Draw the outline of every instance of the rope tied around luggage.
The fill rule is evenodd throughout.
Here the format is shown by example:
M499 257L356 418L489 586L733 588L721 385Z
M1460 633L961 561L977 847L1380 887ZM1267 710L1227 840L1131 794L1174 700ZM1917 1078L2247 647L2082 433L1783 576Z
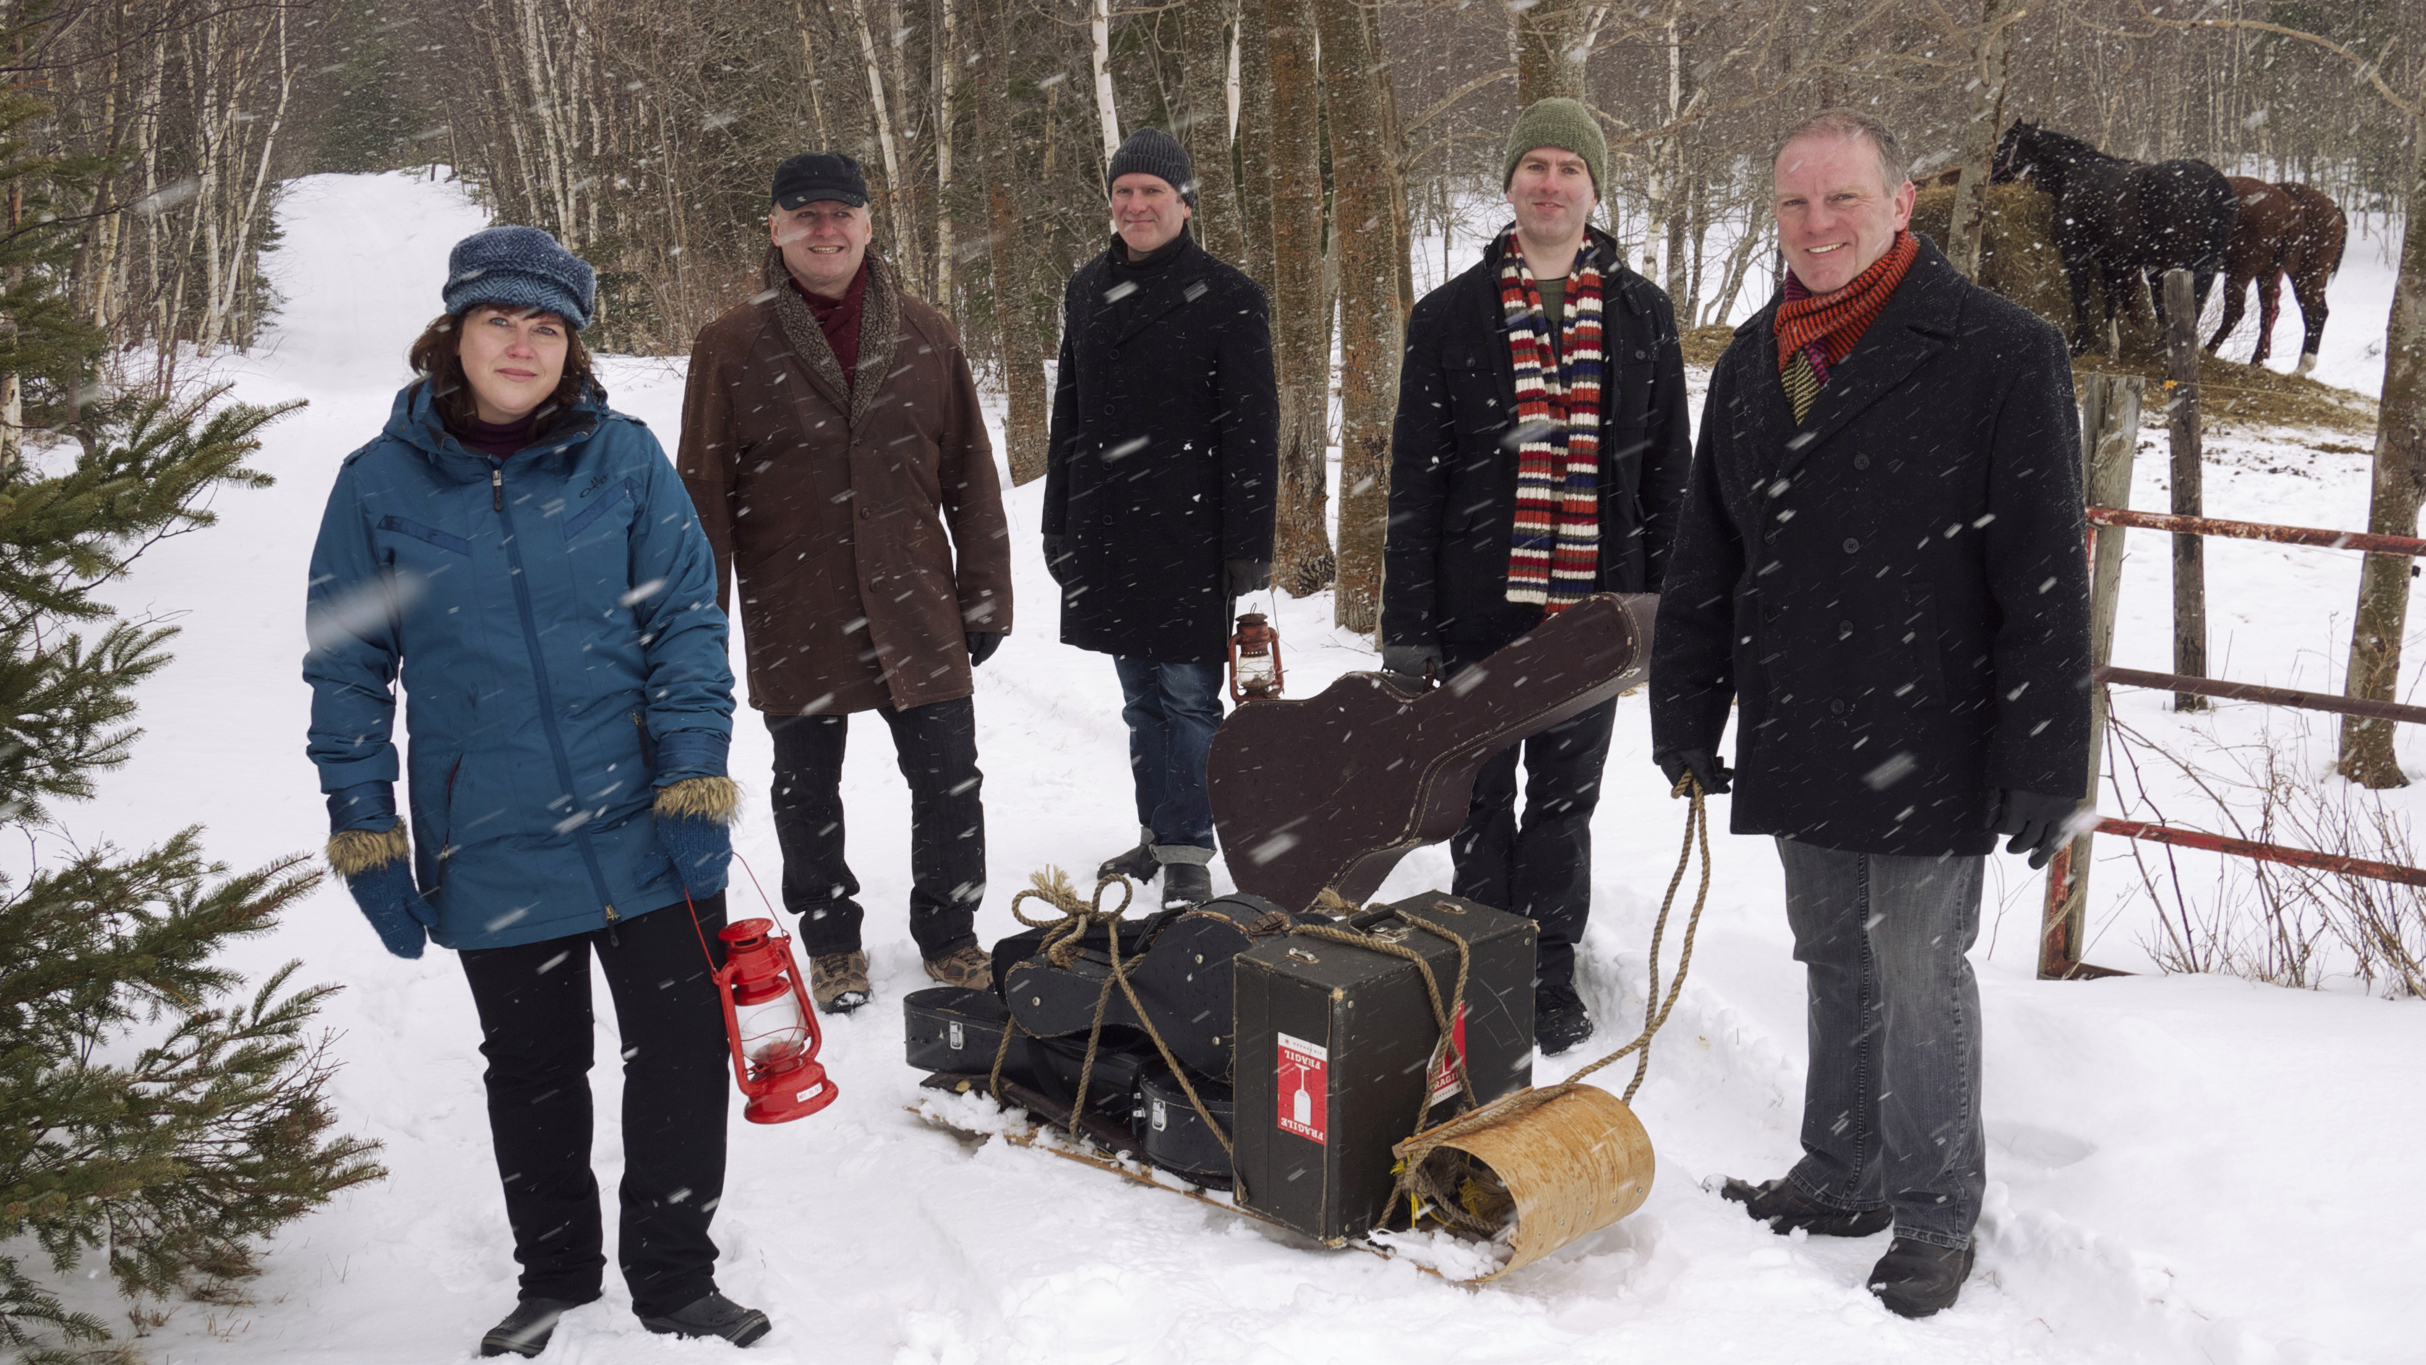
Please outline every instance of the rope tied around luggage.
M1098 997L1068 1128L1072 1140L1085 1141L1080 1130L1106 1016L1116 984L1128 1001L1146 1035L1204 1123L1221 1144L1225 1154L1235 1155L1230 1137L1199 1096L1185 1069L1168 1048L1128 978L1128 966L1121 958L1119 925L1134 897L1134 883L1117 873L1100 879L1090 899L1081 899L1063 869L1051 866L1032 875L1030 887L1014 896L1010 911L1019 924L1046 931L1037 953L1065 970L1084 945L1086 936L1099 927L1104 933L1110 968ZM1014 1015L1005 1028L989 1080L989 1094L1004 1103L1001 1075L1013 1035L1024 1032ZM1056 918L1034 919L1021 911L1022 903L1038 899L1061 913ZM1107 891L1117 886L1122 895L1118 905L1107 911L1102 904Z
M1629 1104L1646 1077L1651 1040L1669 1018L1686 980L1700 919L1707 902L1711 877L1705 794L1696 779L1687 772L1673 786L1671 796L1688 798L1689 806L1679 860L1653 927L1643 1029L1634 1039L1551 1086L1526 1088L1416 1133L1392 1148L1400 1163L1394 1195L1405 1195L1416 1208L1427 1207L1445 1222L1485 1236L1497 1231L1496 1226L1468 1211L1456 1190L1430 1169L1430 1158L1445 1144L1490 1125L1527 1114L1581 1087L1589 1076L1631 1054L1638 1057L1636 1071L1620 1099ZM1660 989L1660 953L1673 903L1698 849L1701 868L1698 890L1683 933L1676 973L1663 999Z
M1466 1104L1477 1103L1475 1090L1466 1071L1465 1058L1453 1043L1455 1022L1462 1013L1471 960L1469 941L1444 926L1404 910L1397 915L1402 922L1450 942L1458 954L1457 975L1449 1002L1445 1006L1432 967L1424 956L1401 941L1358 928L1300 924L1289 929L1291 936L1314 938L1397 957L1412 962L1424 984L1445 1053ZM1327 887L1316 902L1316 909L1345 916L1358 913L1358 908ZM1427 1084L1413 1119L1418 1130L1432 1103Z

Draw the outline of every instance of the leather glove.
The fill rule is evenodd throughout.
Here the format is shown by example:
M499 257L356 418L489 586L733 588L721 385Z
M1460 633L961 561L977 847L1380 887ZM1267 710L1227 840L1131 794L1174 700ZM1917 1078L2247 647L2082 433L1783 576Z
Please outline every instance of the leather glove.
M1381 650L1384 671L1421 680L1437 680L1443 672L1444 653L1440 645L1433 643L1400 645L1384 644Z
M1271 561L1229 557L1223 561L1228 595L1235 598L1266 589L1271 582Z
M652 814L657 841L687 893L694 897L711 895L725 888L731 855L730 824L738 812L739 788L728 777L693 777L672 782L658 791Z
M2046 866L2059 846L2069 837L2068 823L2081 804L2077 798L2057 797L2023 790L1994 788L1992 829L1995 834L2012 836L2005 852L2028 855L2028 866L2035 870Z
M1045 563L1049 573L1057 584L1067 586L1070 567L1066 548L1066 536L1046 533L1042 538Z
M1665 775L1673 792L1677 782L1688 772L1692 773L1705 795L1727 794L1731 789L1733 770L1712 752L1698 749L1687 749L1655 754L1654 759Z
M417 889L412 873L408 833L395 812L392 783L373 781L328 794L333 833L327 847L327 859L388 951L399 958L416 959L422 955L433 916Z
M1003 632L967 632L965 639L973 668L984 664L998 649L1004 637Z

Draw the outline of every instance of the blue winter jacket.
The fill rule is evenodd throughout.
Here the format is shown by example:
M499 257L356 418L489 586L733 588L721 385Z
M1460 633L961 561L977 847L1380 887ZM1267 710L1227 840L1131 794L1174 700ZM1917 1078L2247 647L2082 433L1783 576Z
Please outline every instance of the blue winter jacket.
M725 775L733 688L714 560L679 477L643 423L585 400L543 440L501 461L467 450L446 432L422 383L401 391L383 435L343 461L312 554L308 603L311 643L303 671L314 692L308 751L325 792L398 778L392 682L403 681L414 870L437 920L430 936L451 949L502 947L586 932L683 900L683 887L657 844L650 810L657 788L684 778Z

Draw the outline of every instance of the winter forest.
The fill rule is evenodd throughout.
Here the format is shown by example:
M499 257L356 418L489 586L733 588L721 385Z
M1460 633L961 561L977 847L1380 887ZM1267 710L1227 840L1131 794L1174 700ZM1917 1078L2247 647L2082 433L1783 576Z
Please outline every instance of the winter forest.
M2348 221L2321 349L2305 358L2296 274L2275 318L2226 302L2248 277L2220 275L2183 352L2142 291L2072 364L2083 391L2136 384L2138 428L2091 431L2091 503L2339 533L2305 540L2092 528L2114 669L2182 674L2186 581L2203 573L2200 669L2251 689L2201 697L2122 679L2099 689L2095 814L2325 855L2292 863L2111 834L2074 841L2067 980L2044 971L2050 876L1992 855L1977 939L1988 1181L1964 1300L1919 1323L1882 1313L1862 1280L1884 1243L1769 1233L1717 1192L1795 1160L1809 1044L1774 841L1712 828L1698 903L1639 690L1619 699L1588 861L1592 913L1574 983L1602 1032L1529 1073L1546 1086L1623 1042L1677 985L1634 1109L1659 1153L1641 1210L1489 1285L1459 1285L1452 1254L1322 1247L1149 1170L1091 1171L969 1105L948 1123L903 1057L903 996L932 984L910 935L912 804L882 726L860 716L841 780L867 921L871 1007L819 1018L836 1105L792 1124L731 1124L717 1283L773 1320L759 1357L870 1362L1773 1360L2384 1362L2420 1359L2411 1295L2426 1264L2426 845L2417 567L2388 537L2417 537L2426 444L2426 4L2408 0L584 0L0 0L0 1361L399 1363L473 1358L515 1275L472 997L451 950L391 958L318 854L329 820L304 746L307 561L340 462L380 434L460 238L497 223L541 227L597 272L586 344L610 403L676 451L694 341L763 286L771 170L801 151L843 151L865 168L875 254L955 328L974 373L1008 522L1018 621L973 681L987 820L980 943L1018 932L1011 898L1053 867L1083 874L1133 837L1122 689L1108 661L1057 642L1056 585L1038 541L1066 283L1107 245L1106 164L1128 134L1160 127L1193 158L1195 239L1265 293L1278 401L1279 490L1270 588L1238 602L1278 627L1291 699L1377 667L1393 433L1409 314L1511 224L1501 159L1519 110L1552 95L1581 100L1607 141L1595 224L1674 305L1696 432L1719 356L1784 283L1771 157L1779 136L1818 109L1854 108L1897 132L1920 190L1914 220L1965 274L2072 333L2053 199L1992 175L2001 137L2035 124L2137 164L2193 158L2231 176L2314 188ZM767 813L773 741L736 686L732 917L776 914L785 860ZM610 1263L605 1299L565 1316L549 1360L715 1359L730 1346L644 1332ZM598 988L594 1159L602 1192L623 1168L626 1039ZM1398 862L1375 902L1448 888L1451 854L1438 842ZM1687 979L1673 956L1687 905L1700 925Z

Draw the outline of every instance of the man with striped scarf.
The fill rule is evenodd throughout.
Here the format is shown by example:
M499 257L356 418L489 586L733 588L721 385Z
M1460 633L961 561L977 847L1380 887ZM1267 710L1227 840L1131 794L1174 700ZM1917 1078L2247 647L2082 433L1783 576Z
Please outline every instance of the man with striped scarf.
M1502 178L1515 223L1492 238L1478 263L1425 297L1411 314L1395 429L1382 624L1384 667L1399 673L1454 676L1593 591L1658 592L1690 460L1690 437L1677 328L1667 295L1623 264L1615 240L1588 225L1605 184L1607 147L1592 115L1577 101L1552 97L1527 107L1508 140ZM1466 823L1452 841L1455 893L1535 919L1540 926L1535 1002L1537 1042L1553 1056L1590 1037L1593 1025L1574 985L1575 954L1591 905L1590 830L1617 703L1610 701L1499 754L1478 774ZM1527 778L1524 818L1515 811L1520 747Z

